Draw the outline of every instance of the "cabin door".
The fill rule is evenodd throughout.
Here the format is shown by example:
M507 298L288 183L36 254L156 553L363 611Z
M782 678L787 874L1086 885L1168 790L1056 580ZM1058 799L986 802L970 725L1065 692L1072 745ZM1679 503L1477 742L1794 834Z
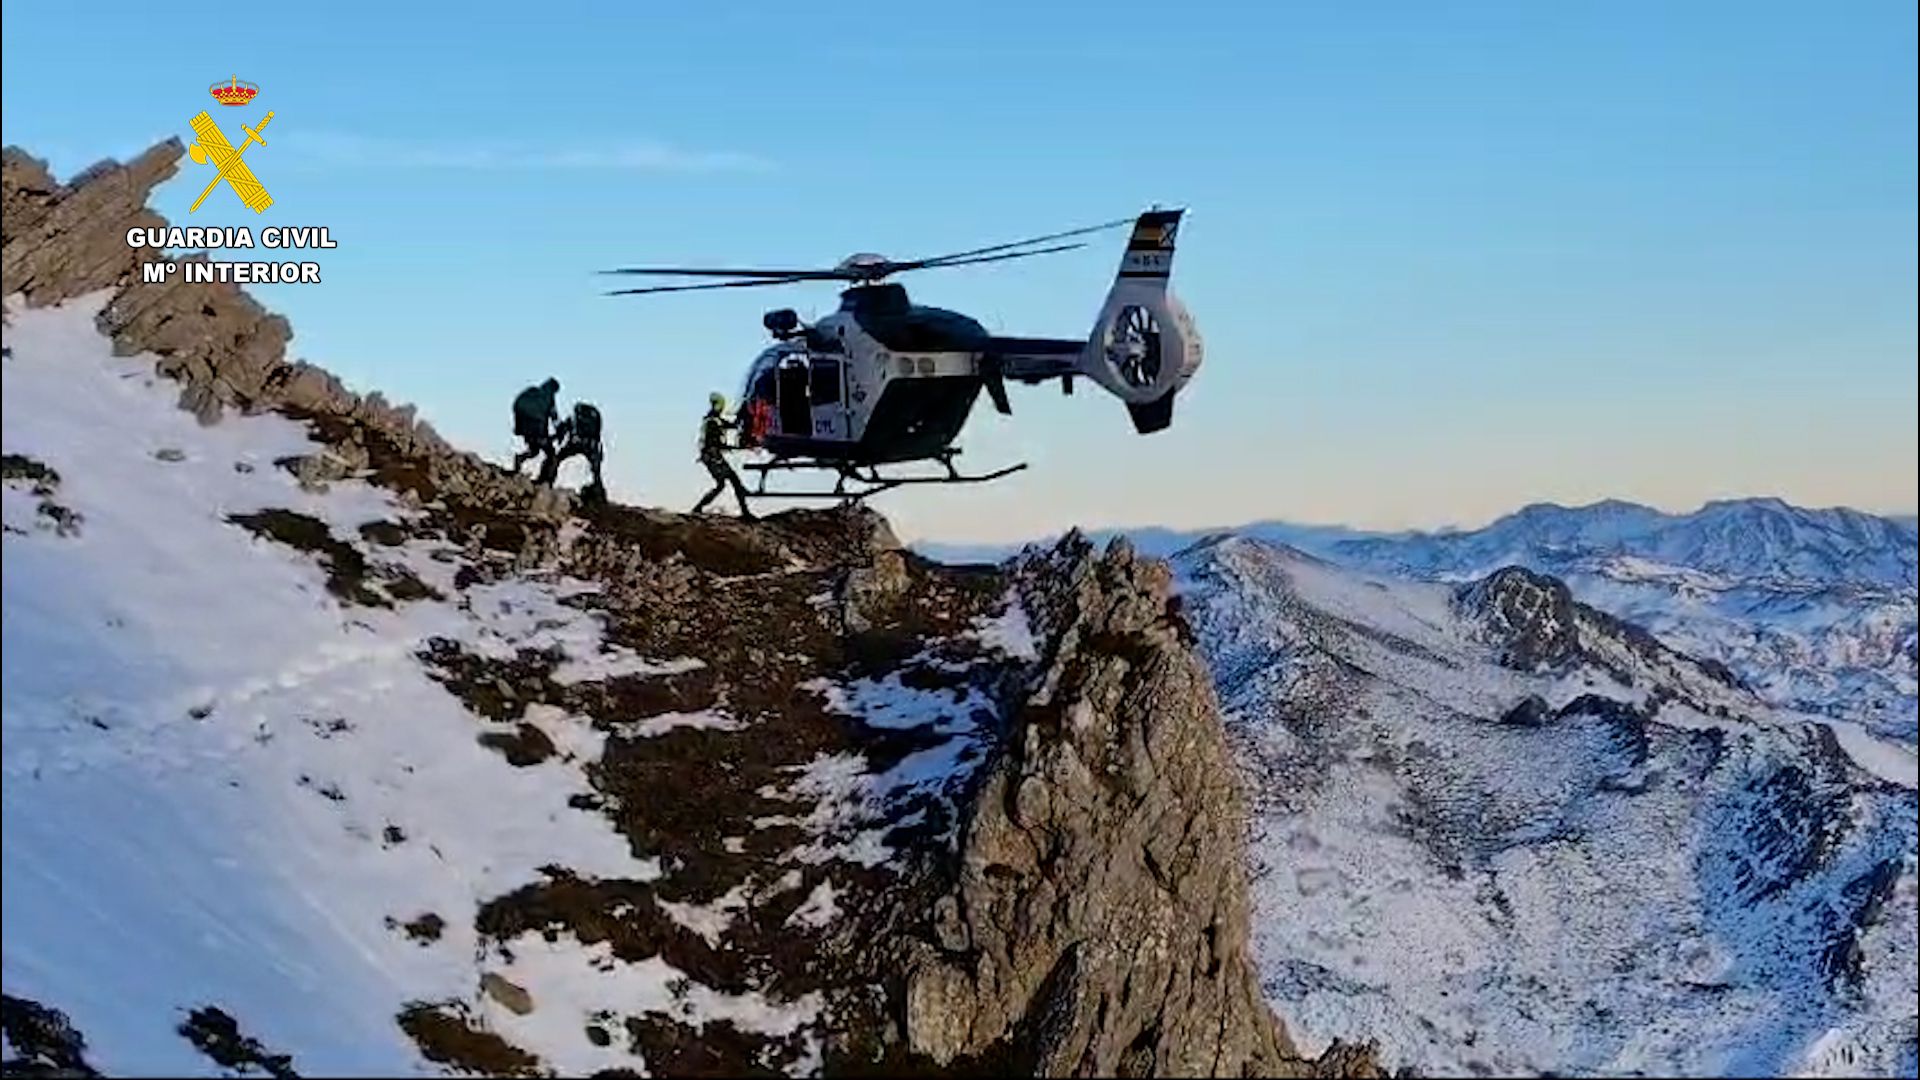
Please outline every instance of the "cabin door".
M798 438L810 438L812 431L811 406L809 399L810 372L806 364L798 358L782 362L777 375L777 406L779 430L783 436Z
M848 413L844 391L845 366L840 357L829 355L815 355L810 358L809 396L811 404L812 436L818 439L846 441L851 438Z

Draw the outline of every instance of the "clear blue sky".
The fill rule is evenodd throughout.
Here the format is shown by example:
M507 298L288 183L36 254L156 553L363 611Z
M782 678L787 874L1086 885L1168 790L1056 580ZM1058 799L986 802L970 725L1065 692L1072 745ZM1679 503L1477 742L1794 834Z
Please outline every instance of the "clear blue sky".
M255 107L214 110L228 126L274 108L268 146L248 153L278 203L259 219L220 191L194 223L330 225L342 247L324 257L325 284L256 290L294 321L296 354L420 408L455 441L497 457L508 452L507 400L549 371L608 413L615 494L648 502L689 504L705 483L692 459L695 422L710 388L733 391L770 306L823 314L835 300L827 286L608 300L591 270L634 261L828 264L851 252L937 253L1131 214L1153 202L1190 206L1174 282L1206 333L1209 359L1166 434L1135 437L1117 401L1017 387L1012 419L979 409L963 440L976 467L1025 458L1035 468L995 486L890 495L882 504L906 534L969 541L1041 534L1075 523L1196 526L1276 517L1377 526L1472 524L1528 501L1624 497L1673 507L1741 493L1911 511L1916 493L1916 26L1911 0L1822 3L983 3L501 5L280 5L240 10L123 3L5 5L3 138L49 158L60 174L186 131L210 81L235 73L263 88ZM1119 236L1078 253L904 278L919 299L969 311L1004 333L1083 335L1112 276ZM176 224L203 183L187 161L159 202Z

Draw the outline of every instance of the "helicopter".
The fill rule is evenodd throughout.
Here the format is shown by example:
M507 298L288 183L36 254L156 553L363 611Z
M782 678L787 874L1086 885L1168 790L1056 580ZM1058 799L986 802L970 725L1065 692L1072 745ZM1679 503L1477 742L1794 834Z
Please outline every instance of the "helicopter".
M829 269L735 269L704 267L621 267L603 274L722 280L610 290L609 297L825 282L846 282L837 310L806 325L791 307L768 311L762 321L774 342L751 362L743 382L738 417L766 417L765 430L743 432L742 445L766 451L768 459L743 464L758 478L748 494L760 498L832 498L851 503L903 485L984 483L1024 470L1025 462L978 474L963 474L953 463L960 450L954 443L983 389L999 414L1011 415L1007 381L1033 385L1056 378L1067 395L1081 377L1121 399L1138 434L1155 433L1171 425L1174 399L1200 368L1204 346L1192 318L1169 288L1176 237L1185 209L1153 209L1127 219L939 256L899 261L870 253L854 254ZM1115 278L1086 340L997 336L963 313L915 303L892 277L906 272L1003 261L1084 248L1077 238L1128 225L1133 226ZM768 474L794 471L830 472L836 479L831 490L768 490ZM896 467L928 461L944 467L933 475L901 473Z

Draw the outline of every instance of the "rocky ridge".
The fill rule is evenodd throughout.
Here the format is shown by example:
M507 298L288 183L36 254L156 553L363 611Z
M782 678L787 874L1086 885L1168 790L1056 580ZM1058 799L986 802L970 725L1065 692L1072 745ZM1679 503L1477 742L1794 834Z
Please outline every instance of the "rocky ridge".
M277 463L311 489L354 477L396 492L418 515L346 538L290 518L237 523L317 555L338 579L411 539L452 540L464 549L456 590L540 569L564 572L602 587L579 601L602 615L617 646L698 661L688 672L568 682L556 677L561 656L526 650L504 662L437 640L421 649L419 662L485 724L480 740L516 764L546 760L555 747L531 717L538 706L585 716L607 742L589 772L592 805L668 872L656 881L593 880L565 870L480 905L474 926L484 940L507 943L528 932L605 944L623 962L659 955L714 989L823 1000L819 1065L829 1072L1029 1069L1050 1075L1370 1075L1370 1056L1338 1043L1314 1062L1299 1058L1261 997L1250 965L1241 813L1209 682L1166 591L1166 570L1117 544L1100 554L1076 535L1011 567L944 567L902 552L882 521L868 512L786 513L758 527L621 506L583 507L445 443L410 407L351 392L320 367L286 358L291 328L233 285L141 282L125 229L163 224L146 206L148 191L173 174L183 147L170 140L123 165L103 162L63 186L26 153L5 149L0 292L39 308L110 290L97 324L120 355L150 354L202 425L232 413L276 412L305 423L321 452ZM799 1068L802 1040L642 1013L585 1033L596 1046L620 1037L656 1074ZM853 756L877 772L932 751L953 754L954 767L935 783L904 786L821 832L792 776L807 763ZM540 1062L475 1022L465 1003L413 1002L395 1017L431 1061L482 1072L539 1072ZM951 694L955 715L921 726L871 722L821 688L827 679ZM984 649L966 628L1019 608L1031 620L1036 656L1023 659ZM406 604L427 593L350 579L335 591L343 603ZM734 726L680 727L643 739L634 726L701 710L723 710ZM541 1004L497 975L482 991L516 1013ZM839 899L840 919L814 926L801 909L823 886ZM408 921L405 932L429 948L445 922L437 913ZM731 912L718 934L690 927L686 912ZM876 834L887 859L871 863L846 852ZM795 866L794 844L812 844L821 858Z
M286 357L293 331L285 318L269 312L237 285L186 283L178 273L157 284L143 281L137 269L143 253L126 246L127 229L167 224L146 205L152 188L175 175L185 147L176 138L154 146L128 163L101 162L64 185L53 179L45 164L13 146L0 151L0 211L7 225L0 241L0 296L20 295L29 307L47 306L109 289L113 296L96 321L119 355L153 354L157 371L180 384L179 405L210 426L229 410L242 413L276 411L308 422L325 454L282 464L311 485L369 470L378 482L425 504L440 501L457 524L491 549L523 553L535 562L569 507L565 493L547 491L450 445L408 405L396 407L377 392L357 394L321 367ZM496 512L510 510L519 523L497 520Z

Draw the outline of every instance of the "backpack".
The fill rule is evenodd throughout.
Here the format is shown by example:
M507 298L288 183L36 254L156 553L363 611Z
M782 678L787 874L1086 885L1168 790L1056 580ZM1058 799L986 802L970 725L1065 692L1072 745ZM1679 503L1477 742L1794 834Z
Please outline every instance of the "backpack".
M577 441L588 444L598 444L601 434L601 415L597 407L590 404L580 403L574 406L572 414L573 425L572 429L573 437Z
M552 395L540 386L529 386L515 397L513 404L513 412L517 424L543 427L553 403Z

